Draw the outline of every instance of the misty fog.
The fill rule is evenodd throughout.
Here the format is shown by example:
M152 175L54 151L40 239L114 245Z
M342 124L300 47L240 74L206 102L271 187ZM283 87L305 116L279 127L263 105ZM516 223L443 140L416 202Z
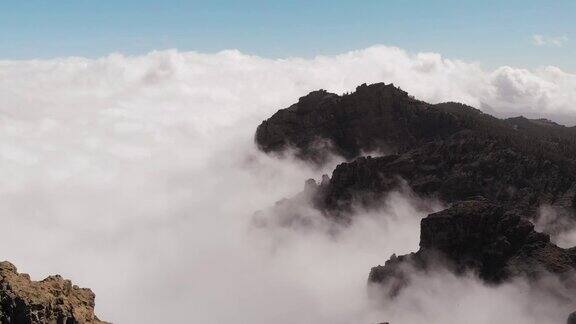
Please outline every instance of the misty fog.
M371 267L385 262L392 253L403 254L418 250L420 218L442 207L442 202L422 200L404 189L382 198L383 205L379 210L359 211L349 227L332 224L304 203L299 212L311 221L311 227L281 226L273 208L276 201L299 194L308 178L319 180L340 162L337 156L321 170L287 155L270 157L256 150L252 137L258 124L279 109L287 107L309 91L321 88L338 93L352 91L359 83L392 82L419 98L430 102L461 101L501 116L536 115L560 121L574 108L576 76L552 66L533 71L504 67L488 72L475 63L446 59L435 53L411 54L397 48L379 46L334 56L272 60L231 51L212 54L166 51L131 57L115 54L98 59L71 58L25 61L0 61L0 196L4 230L0 238L1 255L37 280L55 272L96 293L96 312L100 318L117 323L374 323L387 320L393 323L558 323L566 318L572 296L547 296L545 289L535 289L521 281L489 288L471 276L457 277L442 271L425 277L415 273L413 283L397 300L369 300L366 281ZM254 215L258 210L266 225L255 226ZM574 236L565 232L563 242Z

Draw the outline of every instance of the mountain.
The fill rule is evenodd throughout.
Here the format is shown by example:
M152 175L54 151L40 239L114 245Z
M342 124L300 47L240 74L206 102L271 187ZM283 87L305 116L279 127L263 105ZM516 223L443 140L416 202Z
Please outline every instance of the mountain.
M563 249L551 243L548 235L534 230L534 225L521 216L502 207L481 199L477 200L460 202L443 211L429 215L421 221L420 248L417 252L401 256L394 256L383 265L372 268L369 277L369 282L385 286L391 295L397 294L401 288L407 284L410 271L426 271L438 264L441 258L443 267L447 266L457 273L472 271L485 281L491 283L500 283L513 277L521 276L531 279L536 279L551 272L570 284L569 280L576 270L576 249Z
M298 220L297 204L310 203L329 219L346 224L352 220L354 207L375 208L387 193L407 185L418 196L437 199L449 206L445 210L429 215L421 221L420 250L402 257L394 255L383 265L372 268L369 275L369 285L378 287L394 298L410 280L409 275L413 271L425 273L439 266L458 274L472 272L489 284L499 284L515 277L523 277L535 282L544 275L550 274L571 289L575 288L576 248L564 249L552 243L548 234L537 232L532 223L542 205L564 216L574 218L576 203L576 128L563 126L544 119L529 119L522 117L500 119L463 104L453 102L430 104L416 99L391 84L379 83L357 87L355 92L341 96L322 90L312 92L290 107L280 110L258 126L255 136L256 145L266 153L280 153L289 150L301 159L320 165L326 163L331 155L337 155L347 160L335 168L331 176L324 175L321 183L308 179L304 192L290 199L281 200L276 207L284 210L285 224Z
M533 217L538 206L549 205L559 209L572 209L576 204L576 129L559 125L545 120L530 120L522 117L506 119L499 119L468 106L456 103L429 104L415 99L395 86L380 84L359 86L354 93L340 96L323 91L312 92L290 107L279 111L257 128L255 139L258 146L265 152L280 152L291 147L300 158L322 164L330 154L337 154L348 160L337 167L329 180L320 185L314 199L318 208L331 215L342 215L354 203L369 206L404 181L418 194L436 198L449 203L481 195L492 201L520 210L524 216ZM361 157L367 152L376 153L379 157Z
M542 119L532 120L521 117L506 119L499 119L468 106L453 102L442 103L434 105L415 99L407 93L391 84L378 83L370 85L364 84L356 88L355 92L341 96L323 90L315 91L301 98L293 105L277 112L258 126L255 136L256 143L265 152L278 152L290 147L297 149L297 155L304 159L322 162L326 153L339 154L350 161L364 153L373 153L398 154L417 147L426 142L447 138L465 130L507 141L523 150L536 153L545 149L547 155L556 159L576 159L576 127L567 127Z

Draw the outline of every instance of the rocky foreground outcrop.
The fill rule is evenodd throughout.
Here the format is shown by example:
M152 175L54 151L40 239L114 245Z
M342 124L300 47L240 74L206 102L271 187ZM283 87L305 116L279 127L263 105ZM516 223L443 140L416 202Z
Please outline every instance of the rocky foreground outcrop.
M13 324L38 324L42 323L57 324L105 324L94 315L95 295L91 290L86 288L80 288L58 275L48 277L40 281L32 281L27 274L19 273L14 265L5 261L0 263L0 323Z
M499 283L511 278L521 276L531 279L536 279L540 276L552 273L565 280L573 280L576 269L576 249L562 249L550 242L549 235L534 231L534 225L521 216L502 207L481 199L460 202L445 210L429 215L421 221L420 248L417 252L401 256L394 256L383 265L372 268L369 277L369 282L384 285L391 295L397 294L404 285L408 284L409 274L415 271L429 271L439 266L447 267L456 273L473 272L486 282Z

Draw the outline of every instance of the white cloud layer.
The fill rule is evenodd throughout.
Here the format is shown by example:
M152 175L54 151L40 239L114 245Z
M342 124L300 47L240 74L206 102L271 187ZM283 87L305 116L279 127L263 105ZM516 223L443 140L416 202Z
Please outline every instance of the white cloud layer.
M387 211L363 218L336 240L323 234L275 231L256 234L249 228L252 213L301 190L305 179L327 173L332 169L316 170L291 159L280 160L260 154L253 146L253 132L260 121L310 91L321 88L338 93L350 91L363 82L392 82L419 98L432 102L451 100L464 102L501 115L538 115L566 122L575 121L576 76L551 66L531 71L506 67L486 72L476 64L446 59L435 53L410 54L398 48L379 46L334 56L272 60L230 51L213 54L165 51L130 57L115 54L99 59L71 58L25 61L0 61L0 213L4 230L0 238L0 257L13 262L36 278L57 272L97 292L97 312L104 319L120 323L226 323L329 323L374 322L393 315L395 324L411 321L373 308L364 296L369 267L385 261L393 252L404 253L418 248L418 218L424 216L404 197L392 197Z

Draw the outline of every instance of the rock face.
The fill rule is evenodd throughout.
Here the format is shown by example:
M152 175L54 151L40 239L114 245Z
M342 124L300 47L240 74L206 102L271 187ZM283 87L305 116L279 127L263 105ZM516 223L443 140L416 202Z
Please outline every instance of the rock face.
M56 324L80 324L84 323L91 324L104 324L94 315L95 295L90 289L78 287L58 275L51 276L41 281L31 281L27 274L19 274L15 266L8 262L0 262L0 323L27 324L45 323Z
M457 121L449 114L437 109L426 109L429 105L409 97L407 93L391 85L377 84L369 86L363 84L352 94L341 96L321 90L309 94L290 107L279 111L259 126L256 132L256 142L264 152L280 151L288 147L295 147L302 158L321 162L326 153L326 146L317 144L330 142L330 151L350 159L358 156L361 152L380 151L390 152L414 146L423 139L448 134L459 128Z
M420 250L405 256L393 257L382 266L373 267L369 276L369 282L382 284L389 287L391 294L396 294L408 281L408 268L423 272L434 266L439 260L443 260L443 267L447 265L456 273L471 271L487 282L498 283L515 276L525 276L529 278L535 278L545 273L554 273L561 277L573 274L576 269L576 252L571 249L563 249L551 243L548 235L534 231L533 224L517 213L507 211L502 207L491 203L486 200L462 201L443 211L429 215L421 221Z
M544 120L531 120L521 117L501 120L464 105L453 103L432 105L413 99L405 92L391 85L375 84L369 86L363 85L357 88L356 92L342 97L322 91L317 91L301 98L297 104L279 111L259 126L256 133L256 142L265 152L280 151L288 147L294 147L301 158L321 162L328 153L339 154L352 161L338 165L329 181L323 181L314 200L318 208L330 214L342 214L355 202L367 206L404 181L418 194L436 197L445 202L450 203L481 195L494 202L519 210L528 217L533 216L537 207L544 204L571 210L576 204L576 129L566 127ZM361 152L379 151L387 155L374 158L359 157Z
M576 324L576 312L570 314L567 320L567 324Z
M550 159L518 150L494 139L482 137L469 133L459 133L446 140L430 142L400 155L389 155L376 158L362 157L350 162L339 165L333 172L332 179L319 191L317 199L320 208L327 210L346 210L354 203L369 205L380 198L385 193L399 186L403 180L417 193L423 196L435 197L445 202L450 203L476 196L483 196L494 202L505 204L510 208L518 209L527 216L532 216L538 207L544 204L564 208L573 208L576 203L576 167L571 163L553 163Z
M576 248L564 249L552 244L547 234L536 232L531 222L538 207L545 205L572 216L576 205L576 127L567 127L542 119L532 120L522 117L499 119L468 106L456 103L429 104L415 99L394 86L380 83L359 86L354 93L341 96L320 90L299 99L298 103L279 111L261 124L256 131L255 141L263 152L279 152L292 148L301 159L323 164L331 153L340 155L348 161L337 166L330 177L324 176L320 184L310 179L306 184L306 190L295 198L284 200L281 205L290 212L288 220L299 220L295 206L305 200L331 219L348 221L354 206L369 208L378 204L385 194L406 184L418 195L437 198L452 207L428 216L421 221L420 250L407 255L391 257L384 265L372 268L368 282L384 288L393 297L409 282L412 271L430 271L438 267L446 267L456 273L473 272L488 283L497 284L514 277L538 278L544 274L554 274L571 289L575 287ZM576 315L571 315L567 323L576 323ZM362 157L373 152L379 157Z
M424 143L449 137L459 132L468 130L506 140L510 145L520 146L524 149L544 153L548 156L565 157L573 160L576 156L576 127L565 127L543 119L531 120L521 117L502 120L483 113L476 109L462 104L451 102L433 105L413 98L404 91L389 84L378 83L358 86L355 92L341 96L321 90L313 92L299 99L298 103L280 110L264 122L256 129L255 141L264 152L278 152L290 147L297 149L299 156L304 159L317 160L325 154L326 146L316 144L328 142L332 152L351 160L359 156L364 152L401 153L419 146Z

